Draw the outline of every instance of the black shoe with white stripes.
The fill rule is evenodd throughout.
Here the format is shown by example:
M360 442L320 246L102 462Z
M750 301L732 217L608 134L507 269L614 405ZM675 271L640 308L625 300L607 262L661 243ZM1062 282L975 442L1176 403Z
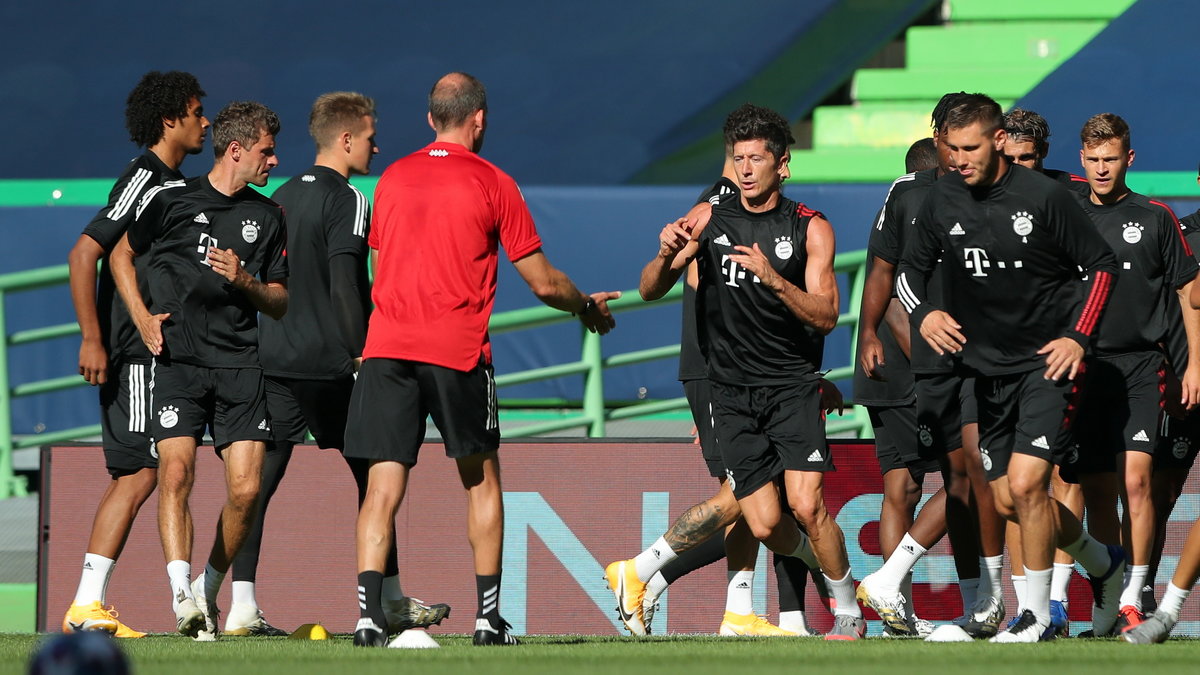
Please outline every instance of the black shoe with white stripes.
M360 647L384 647L387 645L388 637L386 630L382 629L371 618L360 618L356 626L353 638L353 645Z
M508 632L513 627L506 621L500 618L500 626L494 626L486 619L478 617L472 643L477 646L508 646L519 645L520 641Z

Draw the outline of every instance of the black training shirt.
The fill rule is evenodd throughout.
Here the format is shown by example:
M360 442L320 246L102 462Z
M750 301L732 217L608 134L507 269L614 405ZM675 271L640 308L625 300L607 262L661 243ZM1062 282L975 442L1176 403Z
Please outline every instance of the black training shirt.
M774 292L762 286L755 275L729 259L729 255L739 253L733 247L758 245L777 272L786 280L802 290L806 290L807 234L809 222L820 213L781 196L779 204L767 213L752 213L746 210L738 199L714 206L709 223L699 237L699 286L697 309L700 343L707 361L709 379L726 384L747 386L776 385L816 377L821 364L824 336L795 316Z
M96 304L102 340L111 362L149 363L151 357L131 319L130 314L119 299L111 273L109 255L134 219L137 205L147 191L168 181L183 180L181 172L167 166L152 152L146 151L131 162L114 184L105 207L100 210L82 232L97 242L104 251L98 279ZM145 294L143 267L138 266L139 282Z
M279 321L263 315L260 326L261 362L268 375L307 379L328 379L353 373L353 359L361 356L370 306L370 292L366 266L370 206L366 197L338 172L326 167L314 166L301 175L291 178L271 196L286 212L289 283L289 310ZM347 298L354 307L343 307L333 301L333 287L346 281L333 277L332 260L339 255L349 256L354 260L355 277L351 282L354 293ZM340 319L348 310L357 326L342 327Z
M1045 357L1036 352L1055 338L1070 337L1087 348L1107 303L1117 272L1115 257L1075 199L1062 185L1038 172L1012 165L994 185L969 189L958 172L939 178L927 197L904 249L895 290L909 313L915 334L928 313L941 308L960 324L966 340L962 359L968 370L987 376L1025 372L1045 366ZM926 284L941 257L946 277L944 306L934 306L928 299Z
M707 378L707 366L697 337L696 314L696 291L686 283L686 269L682 307L681 346L678 379L682 382ZM702 193L697 203L707 201L714 205L739 198L740 190L734 182L724 177Z
M1098 205L1085 198L1080 199L1080 203L1116 256L1120 276L1099 326L1095 342L1096 354L1109 354L1158 349L1167 336L1170 305L1178 305L1177 289L1193 279L1199 268L1184 240L1177 221L1168 207L1141 194L1131 193L1114 205Z
M288 272L285 249L286 233L281 207L247 186L231 198L214 189L206 175L158 188L147 195L127 233L134 253L147 256L150 312L171 314L163 325L164 355L174 361L212 368L259 368L257 311L247 296L211 268L207 261L207 248L233 249L249 274L267 282L285 282Z

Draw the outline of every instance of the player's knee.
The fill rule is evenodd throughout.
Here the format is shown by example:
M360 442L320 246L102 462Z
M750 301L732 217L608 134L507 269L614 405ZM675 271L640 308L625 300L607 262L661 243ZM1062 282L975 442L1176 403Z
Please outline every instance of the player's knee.
M248 511L254 508L260 492L260 486L257 480L249 478L242 478L244 479L231 481L228 487L228 499L230 504L238 510L244 510Z
M1124 478L1124 484L1126 493L1131 500L1144 500L1149 498L1150 494L1150 476L1141 473L1127 472Z
M172 462L161 465L158 471L157 482L158 488L162 494L168 496L189 493L194 481L194 469L183 462Z
M797 520L810 530L820 521L825 512L824 505L818 500L802 497L790 500L790 506L794 515Z

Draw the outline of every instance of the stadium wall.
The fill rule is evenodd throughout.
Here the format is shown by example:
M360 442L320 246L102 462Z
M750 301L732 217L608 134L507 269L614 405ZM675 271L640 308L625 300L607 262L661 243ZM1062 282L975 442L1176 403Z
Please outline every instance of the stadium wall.
M520 634L618 634L615 602L603 578L604 564L634 555L661 535L681 511L711 495L716 484L699 461L699 447L682 441L630 441L622 442L506 442L502 446L506 526L501 611ZM256 594L270 622L288 629L316 621L337 632L351 632L357 619L354 544L355 488L339 454L304 446L298 448L268 513ZM448 602L455 610L435 632L466 633L472 631L475 600L470 550L465 535L465 500L452 462L444 457L441 444L427 444L397 519L401 580L405 593L432 602ZM39 562L38 631L55 630L74 593L91 523L77 505L96 503L106 484L102 451L95 446L51 446L43 450ZM881 566L877 528L883 488L872 444L831 441L838 471L826 475L825 501L844 532L853 574L859 578ZM108 598L120 608L122 621L142 630L173 631L174 620L155 520L157 495L145 503L108 589ZM719 562L678 581L666 595L656 619L657 633L714 633L720 621L726 584L724 565ZM915 605L923 618L948 622L962 612L949 546L943 540L914 568ZM199 452L196 483L191 502L196 536L192 570L203 569L224 495L222 465L209 447ZM1200 513L1200 478L1191 477L1171 519L1159 580L1169 580L1187 529ZM776 584L763 548L754 585L755 611L777 617ZM1091 600L1089 584L1076 574L1070 585L1072 634L1089 628ZM816 629L827 630L832 622L810 584L807 596L808 617ZM1187 607L1176 634L1196 634L1200 616L1194 602ZM225 584L217 604L228 610L230 583ZM936 475L927 478L926 497L941 487ZM1006 605L1017 607L1006 582ZM873 633L880 629L876 617L868 610Z

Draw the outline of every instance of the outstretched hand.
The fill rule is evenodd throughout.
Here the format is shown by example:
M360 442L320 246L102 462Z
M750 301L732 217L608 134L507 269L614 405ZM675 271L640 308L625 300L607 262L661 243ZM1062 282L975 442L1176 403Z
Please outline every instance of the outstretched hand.
M923 319L919 329L920 334L939 356L948 353L957 353L961 351L966 341L965 337L960 331L962 327L946 312L939 310L932 311Z
M595 302L595 307L584 313L579 315L581 322L591 332L604 335L614 328L616 323L607 304L609 300L614 300L621 297L621 291L591 293L589 297Z

